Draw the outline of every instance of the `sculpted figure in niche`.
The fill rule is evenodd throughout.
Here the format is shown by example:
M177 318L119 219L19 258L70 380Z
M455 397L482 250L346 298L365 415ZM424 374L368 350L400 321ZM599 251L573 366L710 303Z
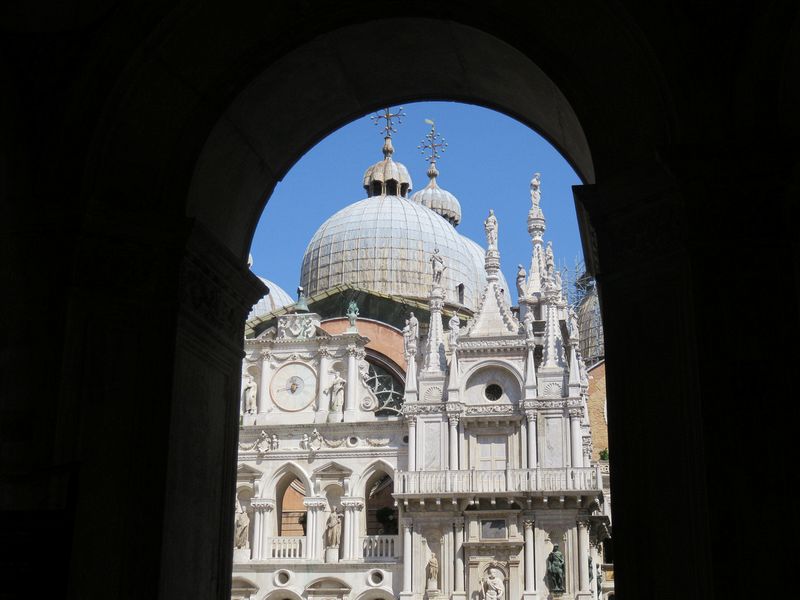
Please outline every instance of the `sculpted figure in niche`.
M245 549L249 547L248 534L250 520L246 512L241 505L241 504L237 499L236 506L235 531L235 549Z
M324 534L324 541L327 548L339 547L341 535L341 516L338 512L336 507L334 507L326 522L326 528Z
M528 309L523 320L527 340L528 339L533 339L534 337L533 327L534 317L532 308L528 308Z
M518 264L518 270L516 280L517 289L519 298L525 298L525 283L527 274L522 264Z
M359 310L356 302L354 300L349 303L346 315L349 321L350 327L351 329L355 327L356 320L359 315Z
M500 600L504 597L505 591L503 576L499 569L493 568L488 569L488 577L484 579L481 579L481 600Z
M498 230L497 218L494 216L494 212L490 209L489 215L485 221L484 225L487 241L489 248L497 248Z
M564 586L564 581L565 563L563 554L559 551L559 545L555 544L547 559L547 571L550 581L550 589L554 592L561 592L565 591Z
M451 349L455 346L458 340L460 333L460 320L455 313L448 322L449 326L449 332L450 338L449 340Z
M271 445L270 449L273 450L278 450L279 446L278 438L276 434L272 434L271 439Z
M439 253L439 249L437 247L429 260L431 266L434 285L441 283L443 272L447 267L444 265L444 261L442 257Z
M244 398L244 408L246 413L251 414L255 413L257 410L257 384L255 379L252 375L248 373L245 379L245 384L243 392Z
M330 373L333 377L328 390L330 401L329 410L330 412L328 422L340 422L343 418L343 409L345 381L336 370L331 370Z
M545 257L546 273L548 277L553 278L554 276L554 255L552 247L552 242L548 240L546 247L545 253Z
M413 312L411 312L408 320L410 335L411 340L412 340L415 347L419 337L419 320L415 317Z
M428 574L428 584L427 588L433 590L439 589L438 588L439 564L435 554L432 553L430 558L427 564Z

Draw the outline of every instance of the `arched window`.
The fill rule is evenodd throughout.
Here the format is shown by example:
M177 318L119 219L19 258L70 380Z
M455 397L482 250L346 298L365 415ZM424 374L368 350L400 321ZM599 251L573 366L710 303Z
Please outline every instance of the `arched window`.
M398 415L403 404L404 388L404 384L392 373L387 369L382 366L370 361L369 366L368 373L365 381L367 385L373 392L377 400L378 404L373 410L377 416L385 416Z

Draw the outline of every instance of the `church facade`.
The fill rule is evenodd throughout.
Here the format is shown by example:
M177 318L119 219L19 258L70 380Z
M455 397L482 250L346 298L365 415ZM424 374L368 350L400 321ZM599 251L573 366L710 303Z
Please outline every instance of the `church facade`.
M462 215L457 199L437 185L437 135L433 127L426 146L430 151L427 187L410 197L411 179L406 168L392 159L391 114L388 110L383 160L367 170L363 185L369 197L334 214L314 236L304 257L299 301L280 309L250 316L243 368L232 595L235 600L365 600L381 598L490 600L600 597L601 542L609 535L610 515L599 464L593 459L588 403L589 376L581 356L578 317L566 302L551 243L546 243L539 174L532 179L527 223L533 247L529 271L520 268L516 282L520 305L513 307L500 269L499 224L491 210L485 221L486 249L454 231ZM406 224L391 233L388 245L369 243L386 220ZM346 311L332 310L331 297Z

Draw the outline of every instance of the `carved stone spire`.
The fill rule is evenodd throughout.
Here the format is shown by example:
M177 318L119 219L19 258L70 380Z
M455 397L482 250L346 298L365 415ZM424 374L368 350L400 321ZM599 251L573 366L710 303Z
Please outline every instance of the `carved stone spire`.
M562 337L559 319L559 292L551 282L548 282L545 292L545 296L543 306L543 315L545 322L542 368L546 369L553 368L565 368L566 364L564 354L564 341Z
M497 221L492 210L485 223L488 246L485 256L485 266L487 282L483 292L475 315L468 325L465 335L473 337L488 337L512 335L518 335L520 328L519 322L512 313L506 301L504 293L499 284L500 260L500 254L497 248Z
M446 369L446 354L445 341L442 320L442 310L444 303L445 291L441 286L435 283L432 288L429 300L430 320L427 339L425 345L423 365L423 372L428 373L444 373Z
M536 172L531 182L531 207L528 214L528 229L532 242L532 251L531 266L528 281L528 295L534 297L540 295L542 291L542 279L545 274L545 259L543 247L543 237L546 227L546 221L540 205L541 197L540 187L541 183L540 174Z

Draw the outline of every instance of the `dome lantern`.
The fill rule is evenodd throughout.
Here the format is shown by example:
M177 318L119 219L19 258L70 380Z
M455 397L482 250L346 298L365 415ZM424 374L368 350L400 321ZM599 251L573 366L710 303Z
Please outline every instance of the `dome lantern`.
M383 126L384 144L382 150L384 156L383 160L370 166L366 171L363 178L363 185L368 197L388 195L406 197L412 188L412 181L407 169L402 163L395 162L392 157L394 150L392 143L392 134L396 132L394 125L395 120L399 124L405 115L402 106L393 114L388 107L381 113L376 114L371 117L376 126L381 119L386 120Z
M425 121L432 127L418 147L429 164L427 172L430 181L427 186L413 195L412 200L422 204L440 215L455 227L461 222L461 210L460 203L454 195L439 186L436 179L439 175L436 163L448 145L445 139L436 131L434 122L429 119Z

